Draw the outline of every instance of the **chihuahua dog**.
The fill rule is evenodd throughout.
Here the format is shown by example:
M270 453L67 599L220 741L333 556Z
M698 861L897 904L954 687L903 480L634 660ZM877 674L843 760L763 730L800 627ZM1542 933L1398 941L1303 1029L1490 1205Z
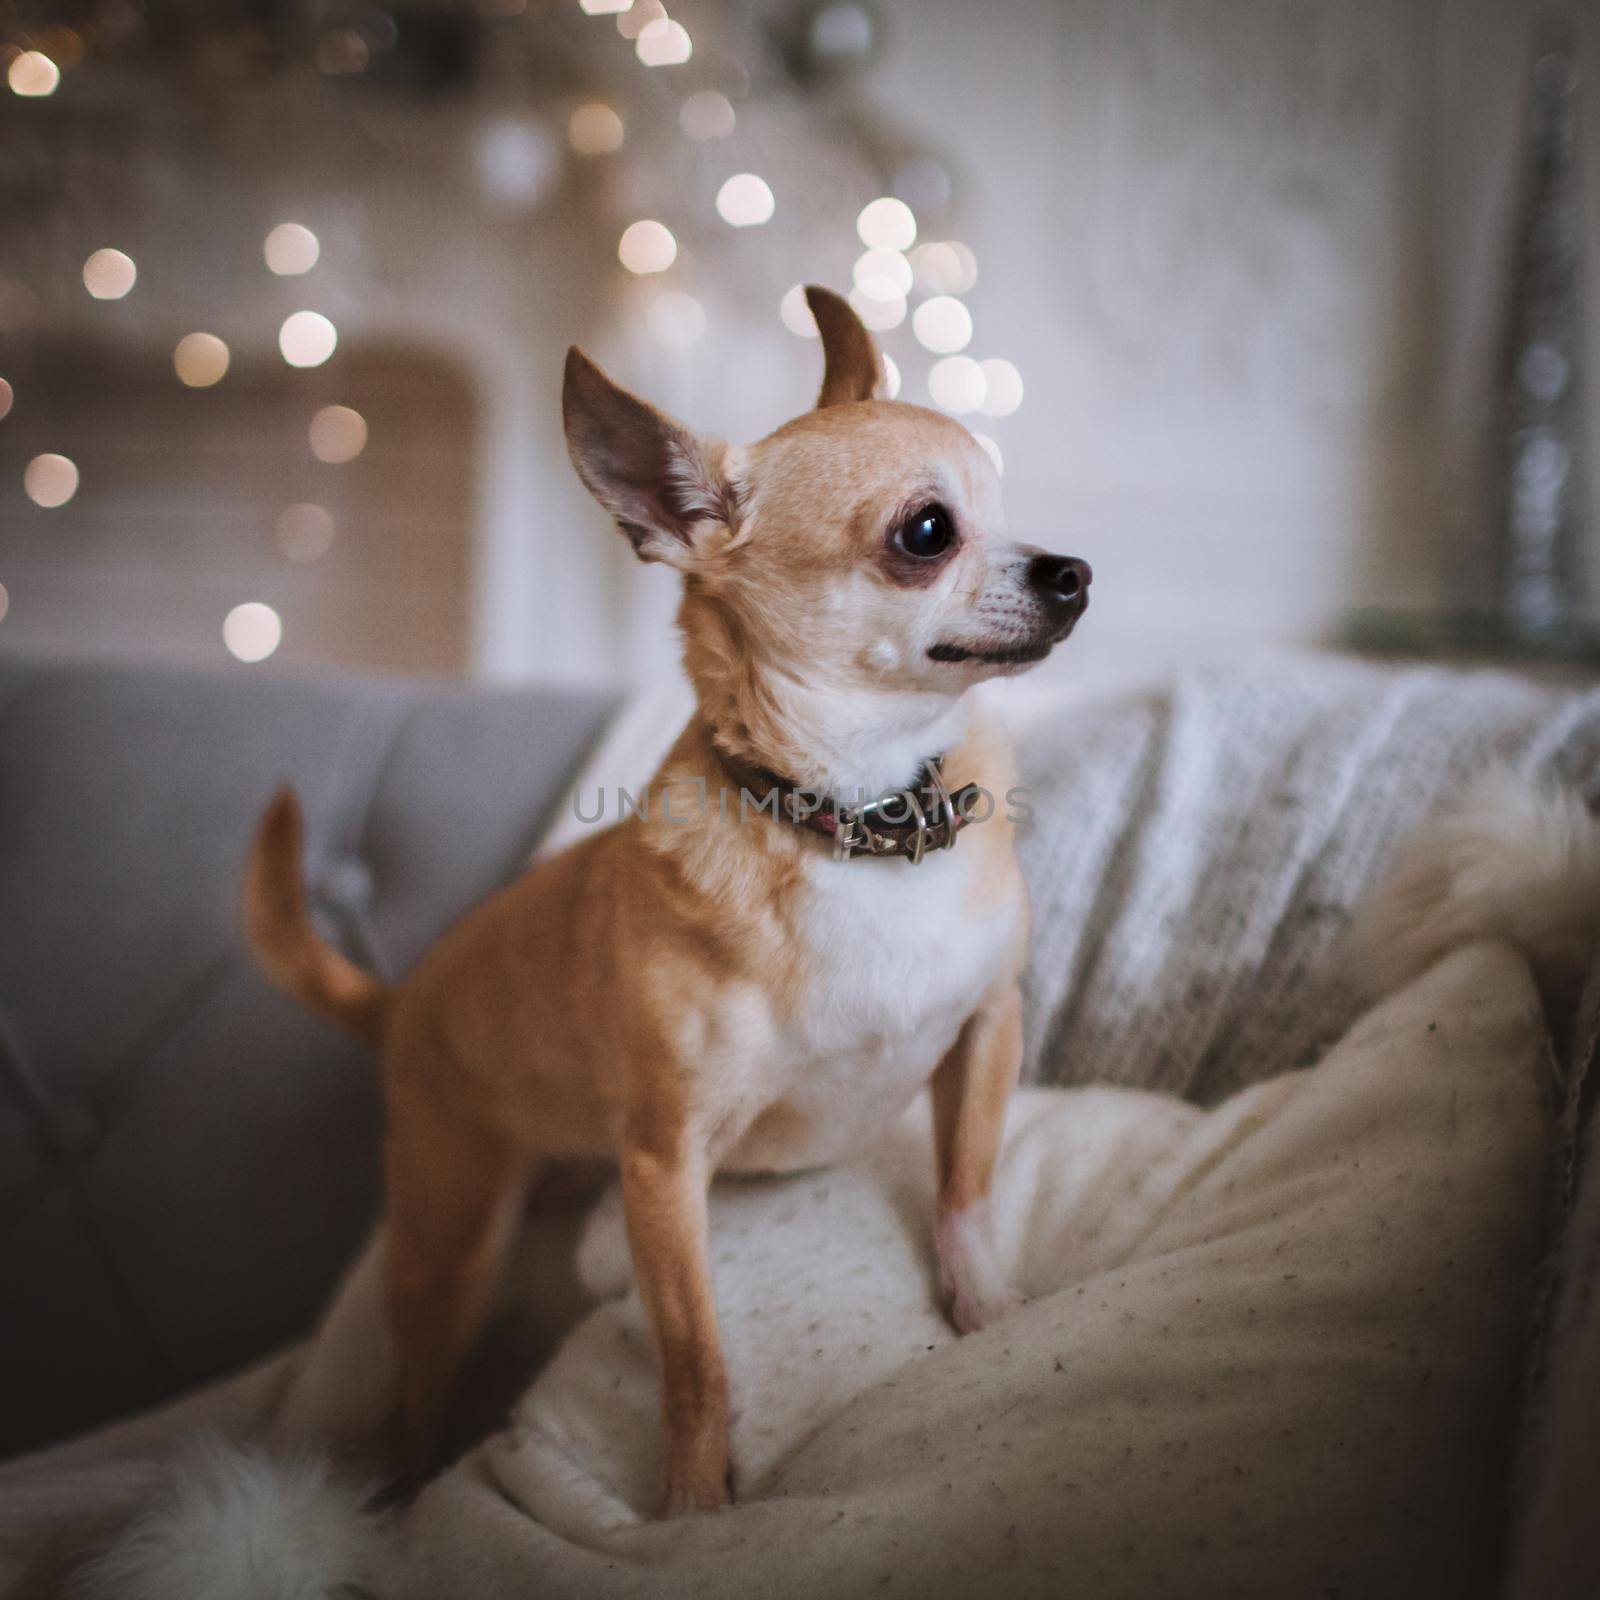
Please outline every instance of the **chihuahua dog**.
M981 1329L1017 1302L993 1250L986 1204L1022 1047L1018 980L1029 934L1026 893L1001 801L1013 783L1005 741L971 711L970 687L1041 661L1084 614L1091 577L1087 563L1007 540L996 469L962 424L921 407L880 399L884 368L874 340L839 296L808 288L826 366L817 407L749 447L703 438L613 383L577 348L568 356L562 405L577 473L643 560L669 563L682 574L681 635L698 708L651 785L652 805L539 864L451 928L400 984L384 986L313 933L301 881L301 816L290 791L276 797L258 829L245 882L247 931L265 971L311 1008L380 1045L386 1110L385 1295L400 1360L399 1419L411 1462L425 1460L461 1364L487 1315L530 1181L544 1163L605 1155L617 1161L636 1278L659 1348L666 1448L664 1514L719 1508L730 1499L727 1387L708 1262L708 1186L715 1173L787 1173L825 1163L884 1128L931 1081L940 1287L958 1330Z

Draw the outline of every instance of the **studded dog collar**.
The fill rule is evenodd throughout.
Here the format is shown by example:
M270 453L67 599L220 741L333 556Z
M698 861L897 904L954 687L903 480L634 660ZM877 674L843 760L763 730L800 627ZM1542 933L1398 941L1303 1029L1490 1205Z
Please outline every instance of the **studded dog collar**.
M960 832L972 821L968 813L983 790L975 783L951 792L943 775L943 754L927 759L911 787L886 791L876 798L849 805L830 795L799 785L765 768L746 763L718 747L717 753L728 773L758 811L770 809L772 815L830 839L835 860L897 856L918 865L929 850L952 849Z

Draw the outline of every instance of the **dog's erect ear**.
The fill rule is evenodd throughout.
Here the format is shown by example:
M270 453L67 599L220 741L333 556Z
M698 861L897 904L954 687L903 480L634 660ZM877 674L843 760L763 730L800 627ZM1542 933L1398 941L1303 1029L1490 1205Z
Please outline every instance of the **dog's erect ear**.
M824 377L817 404L817 408L874 398L883 382L883 367L877 343L846 300L821 286L807 285L804 296L819 328L825 359Z
M711 529L734 530L738 500L722 469L727 447L700 437L612 381L576 346L567 355L563 391L563 419L569 454L583 483L628 537L640 558L684 565Z

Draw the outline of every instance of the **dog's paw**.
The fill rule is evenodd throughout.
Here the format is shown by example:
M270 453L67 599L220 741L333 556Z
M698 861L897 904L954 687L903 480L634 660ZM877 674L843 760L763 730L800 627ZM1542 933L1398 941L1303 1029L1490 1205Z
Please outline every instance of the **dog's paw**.
M657 1513L658 1520L665 1520L722 1509L732 1504L730 1468L718 1473L670 1472Z
M961 1211L944 1212L937 1222L936 1237L943 1302L952 1325L962 1334L976 1332L1004 1318L1025 1302L1005 1273L994 1246L986 1203L982 1202Z
M988 1286L984 1292L964 1292L959 1288L946 1290L946 1312L957 1332L963 1335L979 1331L1007 1317L1026 1303L1025 1298L1008 1284L1001 1283Z

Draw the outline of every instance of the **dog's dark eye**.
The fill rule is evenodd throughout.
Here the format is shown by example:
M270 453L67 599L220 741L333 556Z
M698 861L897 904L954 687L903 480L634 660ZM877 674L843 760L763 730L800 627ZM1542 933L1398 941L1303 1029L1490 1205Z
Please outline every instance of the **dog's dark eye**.
M910 515L895 529L894 542L908 554L919 559L933 559L946 553L954 542L954 529L950 514L942 505L935 503L924 506Z

